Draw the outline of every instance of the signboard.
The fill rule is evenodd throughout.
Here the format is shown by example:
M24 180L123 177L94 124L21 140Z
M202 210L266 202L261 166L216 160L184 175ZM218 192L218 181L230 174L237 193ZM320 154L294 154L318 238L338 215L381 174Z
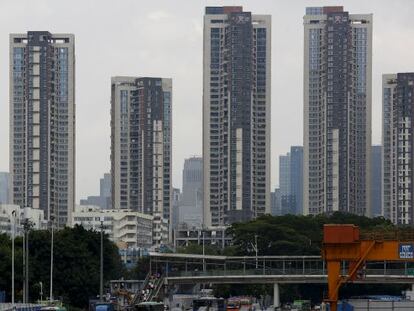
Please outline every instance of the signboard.
M413 244L400 244L399 247L399 258L402 259L414 259L414 249Z

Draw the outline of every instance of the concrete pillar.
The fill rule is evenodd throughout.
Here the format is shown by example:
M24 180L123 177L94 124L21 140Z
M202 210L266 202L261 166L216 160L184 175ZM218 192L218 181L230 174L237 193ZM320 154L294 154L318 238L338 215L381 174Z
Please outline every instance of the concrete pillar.
M274 289L273 304L274 308L279 307L280 305L280 300L279 285L278 283L274 283Z

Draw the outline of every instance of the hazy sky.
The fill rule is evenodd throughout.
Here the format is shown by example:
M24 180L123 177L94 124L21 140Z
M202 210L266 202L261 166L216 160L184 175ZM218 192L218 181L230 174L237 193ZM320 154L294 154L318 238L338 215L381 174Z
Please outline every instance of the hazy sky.
M414 0L371 0L321 1L285 0L217 1L185 0L106 0L92 1L0 0L0 171L8 171L8 126L9 33L37 30L46 30L56 33L75 33L76 65L76 162L77 202L80 198L99 193L99 177L110 170L110 77L116 75L167 77L173 78L173 186L181 187L181 173L185 157L202 154L202 35L204 6L209 5L243 5L245 10L258 14L272 14L272 147L272 190L278 183L278 155L287 152L291 145L302 144L303 88L303 29L302 20L306 6L343 5L350 13L373 13L373 139L373 143L381 143L381 74L386 73L414 71Z

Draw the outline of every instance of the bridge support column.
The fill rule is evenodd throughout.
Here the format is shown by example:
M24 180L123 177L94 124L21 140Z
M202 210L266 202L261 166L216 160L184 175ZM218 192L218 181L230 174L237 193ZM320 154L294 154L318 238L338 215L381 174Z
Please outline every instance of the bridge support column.
M275 308L280 306L280 300L279 285L278 283L274 283L273 298L273 305Z

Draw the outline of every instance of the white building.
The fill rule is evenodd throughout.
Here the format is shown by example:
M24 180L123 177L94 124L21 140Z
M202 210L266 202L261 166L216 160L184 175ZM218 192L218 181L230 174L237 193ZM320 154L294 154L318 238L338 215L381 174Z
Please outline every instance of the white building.
M135 247L148 248L152 246L153 224L153 216L129 210L105 210L101 209L97 206L89 205L85 206L81 205L75 208L73 215L72 226L76 225L80 225L89 230L100 230L102 224L104 231L108 235L111 240L115 242L122 242L126 243L128 247Z
M20 208L20 206L11 204L0 204L0 233L5 233L11 235L12 231L13 217L13 211L15 211L15 229L16 235L21 235L23 231L23 224L27 218L30 223L31 229L38 230L47 228L47 221L44 220L44 214L43 210L30 208Z

